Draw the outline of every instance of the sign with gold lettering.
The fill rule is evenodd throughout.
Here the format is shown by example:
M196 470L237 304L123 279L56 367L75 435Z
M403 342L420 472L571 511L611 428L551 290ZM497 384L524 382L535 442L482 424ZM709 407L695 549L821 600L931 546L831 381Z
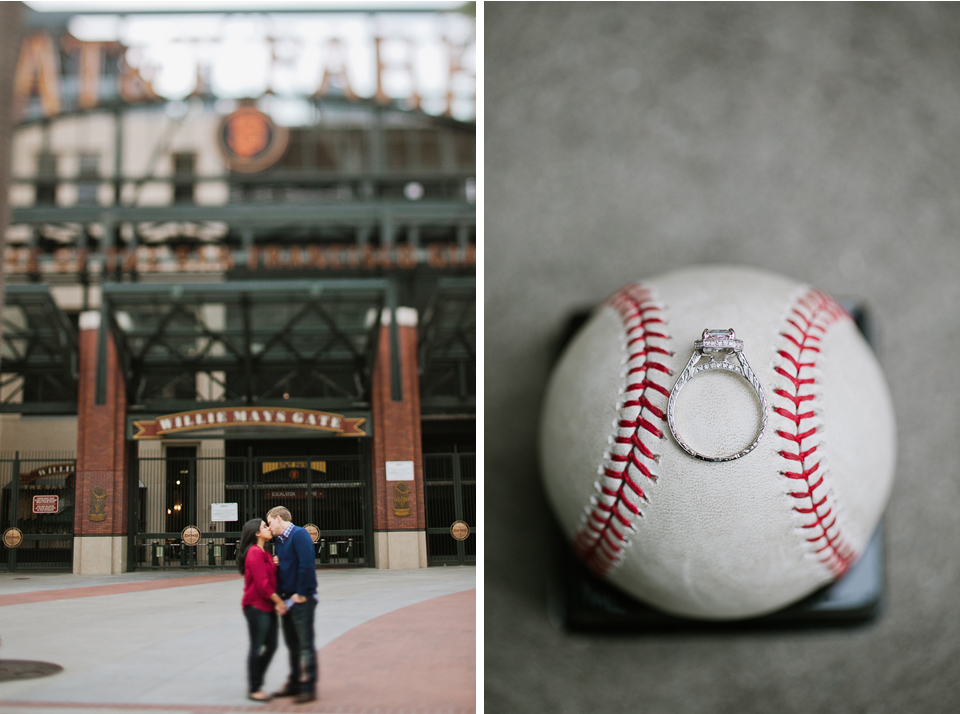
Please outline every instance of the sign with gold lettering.
M189 525L182 530L181 537L183 543L188 546L194 546L198 544L201 538L201 533L197 527L193 525Z
M402 517L409 516L411 512L410 503L410 489L406 482L395 482L394 491L394 515Z
M102 486L95 486L91 491L91 495L89 520L95 522L105 521L106 517L105 511L106 491Z
M204 409L165 415L152 420L133 421L137 430L133 439L157 439L167 435L194 430L240 427L291 427L329 432L337 436L364 436L368 435L360 428L366 418L350 418L337 414L312 410L263 407L252 409Z
M284 461L282 462L264 462L260 465L262 473L265 474L280 470L288 469L288 477L294 480L304 475L308 465L314 472L326 472L326 461L313 461L309 462L301 461Z
M3 532L3 543L8 548L17 548L21 543L23 539L23 535L19 528L12 527Z
M223 118L218 131L218 141L221 152L228 167L234 171L248 173L259 172L269 167L281 158L287 147L289 133L285 128L276 126L266 114L251 106L244 106Z
M453 538L458 541L465 541L469 536L471 530L469 524L461 520L457 520L451 526L450 533Z

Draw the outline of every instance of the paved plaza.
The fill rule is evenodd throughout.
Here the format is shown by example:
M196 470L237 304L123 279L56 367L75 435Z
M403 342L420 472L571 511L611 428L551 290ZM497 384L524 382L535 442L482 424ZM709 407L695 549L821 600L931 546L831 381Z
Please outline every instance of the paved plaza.
M261 705L246 699L245 660L248 644L246 623L241 610L242 578L233 572L141 572L110 576L0 572L0 660L31 660L61 665L62 672L41 678L0 681L0 712L15 714L76 714L102 710L114 713L155 711L214 714L260 710L344 713L467 713L476 711L476 570L472 567L443 567L404 571L360 569L318 571L320 598L316 620L320 670L319 701L299 706L284 698ZM267 674L264 691L275 691L283 685L287 672L287 653L282 641Z

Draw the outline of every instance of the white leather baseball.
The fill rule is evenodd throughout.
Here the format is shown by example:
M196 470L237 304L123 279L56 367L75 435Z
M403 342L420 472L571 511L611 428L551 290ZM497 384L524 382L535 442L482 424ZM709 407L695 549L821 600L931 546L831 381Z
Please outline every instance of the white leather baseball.
M891 489L895 457L895 425L889 392L877 360L847 313L826 293L775 274L739 267L696 267L630 284L607 301L572 341L552 375L543 408L540 441L542 475L549 500L575 550L592 571L641 600L673 614L708 619L734 619L760 615L785 607L845 573L862 551L877 526ZM768 426L757 448L740 459L719 463L701 461L682 450L669 431L665 417L668 396L704 329L734 329L769 401ZM750 385L738 375L718 370L693 377L676 400L677 432L700 453L719 456L737 452L752 441L759 427L759 402Z

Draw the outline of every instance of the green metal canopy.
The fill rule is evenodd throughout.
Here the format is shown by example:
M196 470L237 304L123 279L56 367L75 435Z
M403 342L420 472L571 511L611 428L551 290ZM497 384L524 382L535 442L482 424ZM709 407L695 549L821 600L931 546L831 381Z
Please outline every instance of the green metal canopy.
M128 404L135 409L196 408L198 401L214 401L226 405L272 404L346 410L369 407L371 378L383 308L396 309L396 287L388 278L299 281L262 281L191 284L106 283L103 288L97 386L97 402L105 401L107 329L113 333L127 386ZM391 369L392 397L402 399L398 351L394 348ZM397 345L396 320L392 320L391 341ZM197 393L203 383L207 393Z
M126 222L194 222L217 221L237 226L281 229L296 225L350 225L374 221L387 225L396 223L439 224L473 223L475 219L475 206L466 202L430 202L388 201L366 202L359 201L343 204L317 203L288 203L205 205L135 206L71 206L67 207L47 206L20 207L13 209L11 223L72 223L85 224L101 222L113 225ZM222 182L224 177L213 177Z
M476 408L476 280L472 277L457 278L441 278L437 282L421 320L419 340L419 363L421 378L421 405L425 410L440 411L463 407Z
M54 300L47 285L38 284L10 284L6 286L3 308L2 345L0 349L0 369L5 395L0 411L35 412L75 412L77 400L78 360L77 330Z
M329 280L228 282L195 284L104 283L97 379L97 399L105 400L107 329L114 334L131 410L144 412L196 408L199 402L214 401L226 405L282 405L344 410L369 408L371 378L383 309L396 309L398 288L392 277ZM77 404L78 352L77 330L70 318L58 307L47 286L38 283L7 286L0 366L6 393L0 410L28 413L76 413ZM474 278L441 278L432 286L420 307L419 356L422 407L426 413L471 410L476 406L476 282ZM402 399L396 320L391 320L391 386L393 399ZM206 386L206 394L198 394L198 383Z

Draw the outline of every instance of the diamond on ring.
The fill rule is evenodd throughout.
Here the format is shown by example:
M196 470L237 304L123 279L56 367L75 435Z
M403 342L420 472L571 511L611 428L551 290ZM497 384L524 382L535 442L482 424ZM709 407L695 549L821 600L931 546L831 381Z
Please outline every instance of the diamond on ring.
M740 458L751 452L759 443L765 431L768 417L768 407L766 397L762 386L743 354L743 341L736 338L734 329L705 329L700 340L695 340L693 353L685 368L672 389L668 400L667 411L668 426L678 445L691 455L699 459L712 462L725 462ZM748 446L736 453L724 456L709 456L692 449L678 433L674 418L675 404L679 393L688 382L702 372L719 369L729 371L739 375L749 383L755 392L760 402L761 418L760 428L753 441Z

